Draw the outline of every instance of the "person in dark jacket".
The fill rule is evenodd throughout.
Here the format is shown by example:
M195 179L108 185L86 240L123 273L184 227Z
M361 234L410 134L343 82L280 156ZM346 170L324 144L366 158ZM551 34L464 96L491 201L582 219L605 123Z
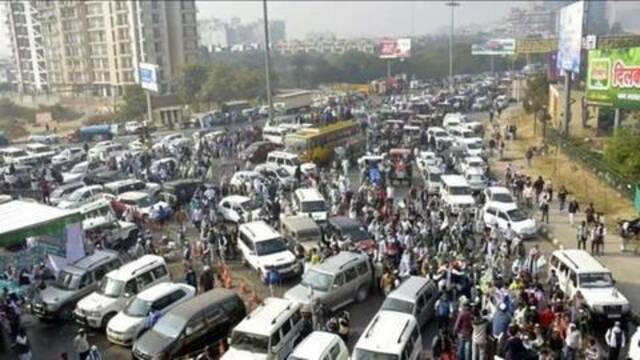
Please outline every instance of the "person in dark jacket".
M195 272L191 266L188 266L188 268L185 275L185 282L189 285L193 286L196 290L196 292L198 287L197 284L197 277Z
M522 341L519 335L519 331L518 327L514 325L515 326L511 326L506 335L507 337L505 348L504 360L521 360L529 358L529 354Z
M213 289L215 285L215 278L213 272L210 267L211 266L204 266L203 271L203 272L200 276L200 283L204 292L208 291Z

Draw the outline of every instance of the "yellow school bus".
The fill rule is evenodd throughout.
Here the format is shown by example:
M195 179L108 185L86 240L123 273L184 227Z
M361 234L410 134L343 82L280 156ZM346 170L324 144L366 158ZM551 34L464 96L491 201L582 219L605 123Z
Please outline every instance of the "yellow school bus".
M359 134L357 122L349 120L350 121L342 121L321 127L304 128L294 133L287 134L284 139L285 147L290 151L298 154L303 161L311 161L317 163L327 163L331 158L336 147L347 147L357 145L365 138Z

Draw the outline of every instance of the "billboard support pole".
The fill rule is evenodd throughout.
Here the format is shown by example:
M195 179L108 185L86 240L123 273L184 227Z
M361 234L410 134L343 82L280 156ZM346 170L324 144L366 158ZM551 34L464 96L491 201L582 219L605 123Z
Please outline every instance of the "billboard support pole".
M446 3L446 7L447 6L451 8L450 32L449 47L449 88L452 93L453 91L453 57L454 35L454 11L455 7L460 6L460 3L453 0Z
M391 60L389 59L387 59L387 77L390 78L391 76Z
M565 97L564 98L564 134L567 138L569 135L569 131L571 115L571 92L572 76L572 72L565 70L564 93Z
M618 130L620 123L620 108L615 108L614 117L614 136L617 136Z
M273 124L274 110L272 95L271 81L270 74L271 63L269 39L269 24L268 19L267 0L263 0L263 11L264 33L264 38L265 42L264 46L265 66L265 74L268 108L268 124Z

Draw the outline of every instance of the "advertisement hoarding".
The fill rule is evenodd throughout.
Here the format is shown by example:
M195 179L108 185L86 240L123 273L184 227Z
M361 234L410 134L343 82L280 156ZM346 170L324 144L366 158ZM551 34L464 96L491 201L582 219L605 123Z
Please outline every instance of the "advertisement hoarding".
M580 59L582 44L582 34L584 7L584 2L580 1L564 7L561 9L560 18L560 26L558 44L557 68L575 73L579 73L580 65Z
M490 39L483 43L479 44L473 44L471 48L471 55L514 55L516 48L516 39Z
M640 109L640 46L635 48L613 49L601 49L589 51L588 62L587 85L587 100L592 103L624 109L635 110Z
M153 64L143 63L139 63L139 82L142 88L148 90L158 92L158 66Z
M384 39L380 41L379 46L379 57L382 59L405 59L410 57L411 53L411 38L402 38L400 39Z

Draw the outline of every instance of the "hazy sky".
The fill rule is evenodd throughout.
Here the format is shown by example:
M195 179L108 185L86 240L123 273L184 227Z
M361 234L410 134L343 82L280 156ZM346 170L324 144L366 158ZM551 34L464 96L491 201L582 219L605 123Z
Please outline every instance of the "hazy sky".
M443 1L268 1L269 18L285 20L287 38L300 38L310 31L332 31L339 37L406 35L432 33L449 24L450 12ZM197 1L199 19L213 17L227 19L236 16L241 18L243 22L248 22L262 17L262 1ZM519 3L514 1L461 1L461 6L456 9L455 22L461 24L484 24L503 18L511 7Z

